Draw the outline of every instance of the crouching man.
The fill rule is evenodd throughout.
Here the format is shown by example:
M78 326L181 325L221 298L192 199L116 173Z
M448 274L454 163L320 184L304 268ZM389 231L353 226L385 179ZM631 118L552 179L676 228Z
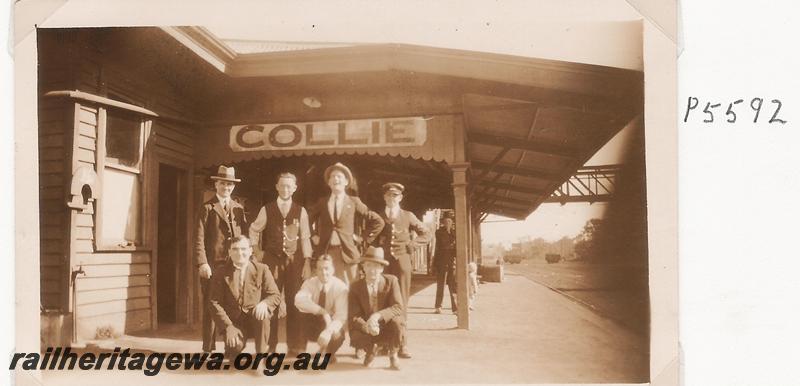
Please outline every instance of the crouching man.
M399 370L398 350L405 332L405 324L403 314L403 300L398 280L395 276L383 274L384 268L390 264L385 260L383 250L379 248L370 247L361 259L365 273L365 278L354 282L350 288L348 304L348 319L350 324L349 328L351 344L357 349L362 349L366 351L364 366L370 367L375 357L378 345L388 350L391 369Z
M252 337L255 341L256 352L267 352L270 329L270 317L280 303L280 293L267 266L251 260L252 247L248 238L244 236L236 236L231 241L229 250L230 260L212 277L210 300L216 325L224 328L226 358L233 358L242 351L248 338Z
M331 363L335 363L336 359L334 355L341 346L345 338L344 330L348 309L348 289L346 284L340 279L334 276L335 269L331 256L323 255L318 258L315 276L305 281L294 298L294 304L304 317L303 325L305 332L305 341L316 341L320 346L319 353L331 353Z

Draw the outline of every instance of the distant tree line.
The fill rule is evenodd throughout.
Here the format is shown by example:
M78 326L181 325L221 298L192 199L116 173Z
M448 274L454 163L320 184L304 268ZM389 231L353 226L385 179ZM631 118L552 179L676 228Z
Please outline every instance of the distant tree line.
M487 258L502 258L506 256L519 256L525 259L544 260L547 254L555 254L560 255L562 259L567 260L596 261L601 260L603 255L608 252L603 220L596 218L587 221L581 233L574 237L563 237L559 240L553 241L548 241L542 238L523 240L512 244L511 249L506 250L501 243L485 245L482 255Z

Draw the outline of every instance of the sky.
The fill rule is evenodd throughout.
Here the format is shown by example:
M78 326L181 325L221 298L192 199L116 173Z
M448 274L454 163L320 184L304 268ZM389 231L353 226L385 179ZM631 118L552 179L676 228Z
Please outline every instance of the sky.
M639 70L643 69L642 50L641 16L624 0L565 0L557 2L531 2L506 0L502 2L461 1L419 2L419 7L408 6L408 1L401 4L357 2L361 12L352 12L337 18L330 18L329 14L339 6L320 2L311 7L301 2L283 3L281 7L265 7L262 12L256 7L247 18L261 20L257 23L242 22L232 23L228 20L209 21L204 26L218 38L290 42L383 43L401 43L567 61Z

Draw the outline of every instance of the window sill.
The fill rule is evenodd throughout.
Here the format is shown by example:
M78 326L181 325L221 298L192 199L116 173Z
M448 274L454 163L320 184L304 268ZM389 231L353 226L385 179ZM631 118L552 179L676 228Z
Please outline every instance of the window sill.
M97 245L95 248L95 252L131 252L151 252L152 248L144 246L132 246L109 244L105 244L101 245Z
M105 167L108 167L127 172L135 174L140 174L141 172L139 167L132 167L119 164L115 163L112 163L114 162L106 158Z

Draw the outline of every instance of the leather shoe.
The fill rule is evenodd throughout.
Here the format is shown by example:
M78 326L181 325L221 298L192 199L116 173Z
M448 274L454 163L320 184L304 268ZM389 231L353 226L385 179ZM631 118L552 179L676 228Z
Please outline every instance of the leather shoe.
M441 314L442 312L442 308L440 307L436 307L435 312L437 314Z
M408 351L405 346L402 346L397 354L399 358L408 359L412 358L411 357L411 355Z

